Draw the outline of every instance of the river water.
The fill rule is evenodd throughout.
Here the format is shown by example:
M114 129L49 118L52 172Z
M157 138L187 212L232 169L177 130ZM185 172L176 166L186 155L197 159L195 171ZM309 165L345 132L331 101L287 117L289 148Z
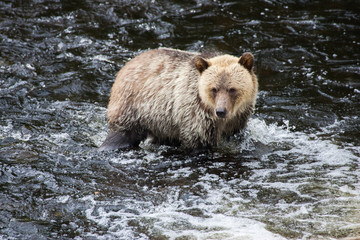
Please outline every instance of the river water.
M357 1L275 1L271 0L239 1L197 0L193 1L67 0L2 0L0 7L0 239L300 239L337 239L360 236L360 49L360 6ZM218 146L217 150L186 154L175 147L152 145L144 141L139 148L113 152L96 153L96 149L106 137L107 129L105 116L107 103L116 72L131 58L143 51L161 46L193 51L218 51L239 56L247 50L255 55L260 88L255 115L250 119L243 141L238 135Z

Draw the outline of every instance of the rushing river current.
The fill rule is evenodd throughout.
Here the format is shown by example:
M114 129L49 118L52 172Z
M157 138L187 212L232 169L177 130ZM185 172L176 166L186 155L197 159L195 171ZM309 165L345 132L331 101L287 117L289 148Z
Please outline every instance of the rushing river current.
M0 239L241 239L338 239L360 237L360 5L358 1L337 0L323 1L277 1L271 0L241 1L199 0L191 1L125 0L1 0L0 5ZM146 50L160 47L168 47L191 51L216 51L239 56L248 50L255 55L255 70L259 80L259 94L255 113L251 118L243 136L234 136L214 150L186 153L175 147L153 145L144 141L138 148L112 152L95 152L105 138L108 130L105 114L111 87L117 72L129 59Z

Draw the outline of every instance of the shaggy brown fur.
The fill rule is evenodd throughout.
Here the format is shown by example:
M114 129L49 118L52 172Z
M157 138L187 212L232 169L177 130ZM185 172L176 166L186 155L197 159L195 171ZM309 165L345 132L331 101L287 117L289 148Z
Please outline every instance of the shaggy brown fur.
M249 117L253 111L258 89L258 82L253 70L254 58L251 53L245 53L239 58L228 55L223 55L207 58L196 53L164 48L160 48L142 53L127 63L118 73L111 92L107 115L110 130L111 131L99 150L108 150L137 145L147 137L152 137L156 142L172 144L179 143L187 148L216 146L221 136L228 136L241 130L245 127Z

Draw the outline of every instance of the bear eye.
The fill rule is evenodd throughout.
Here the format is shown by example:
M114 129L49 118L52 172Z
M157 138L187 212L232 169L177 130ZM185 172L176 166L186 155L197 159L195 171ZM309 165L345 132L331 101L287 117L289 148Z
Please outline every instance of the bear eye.
M217 89L216 88L212 88L211 91L214 95L215 94L217 93Z
M232 94L236 92L236 89L235 88L231 88L228 90L230 94Z

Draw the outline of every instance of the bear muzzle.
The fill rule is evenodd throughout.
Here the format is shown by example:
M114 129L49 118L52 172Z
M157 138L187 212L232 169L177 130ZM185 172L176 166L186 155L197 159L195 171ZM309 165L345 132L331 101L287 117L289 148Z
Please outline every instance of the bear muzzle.
M225 91L219 91L215 99L215 113L218 118L224 118L228 117L229 110L231 109L228 93Z

